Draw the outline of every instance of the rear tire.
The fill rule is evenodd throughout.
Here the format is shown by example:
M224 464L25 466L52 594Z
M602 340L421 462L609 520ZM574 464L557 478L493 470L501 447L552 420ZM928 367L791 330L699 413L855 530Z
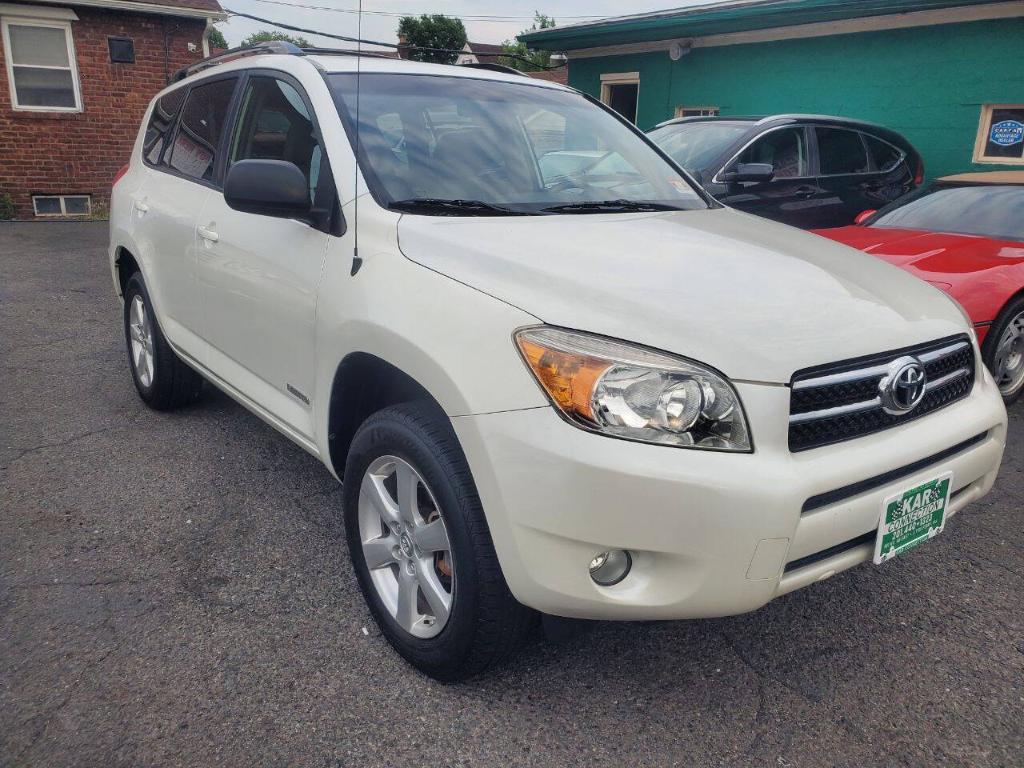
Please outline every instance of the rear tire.
M348 545L360 587L382 633L398 653L419 670L440 681L455 682L476 675L503 661L523 644L536 620L536 613L516 601L505 582L467 462L447 417L430 403L409 403L384 409L368 418L354 436L344 472L344 516ZM420 586L413 586L403 608L401 590L411 577ZM423 533L433 520L435 536ZM402 494L399 483L415 489ZM413 513L406 511L410 497Z
M160 411L172 410L194 402L201 396L203 378L182 361L171 348L159 327L145 283L140 272L136 272L129 279L124 290L124 330L130 370L137 390L141 398L150 408Z
M996 381L1005 404L1010 405L1019 399L1024 391L1024 296L1020 296L1007 304L1001 311L989 331L982 346L983 359Z

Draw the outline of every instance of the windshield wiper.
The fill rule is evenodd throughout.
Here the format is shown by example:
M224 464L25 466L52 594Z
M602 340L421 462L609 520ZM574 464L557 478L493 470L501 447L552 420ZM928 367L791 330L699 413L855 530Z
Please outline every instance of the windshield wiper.
M545 213L591 213L614 212L654 212L661 211L684 210L676 206L662 203L638 201L622 199L601 201L569 203L547 207L541 210Z
M470 215L500 215L507 216L527 214L494 204L476 200L423 197L394 201L388 207L393 210L412 213L426 213L434 215L463 216Z

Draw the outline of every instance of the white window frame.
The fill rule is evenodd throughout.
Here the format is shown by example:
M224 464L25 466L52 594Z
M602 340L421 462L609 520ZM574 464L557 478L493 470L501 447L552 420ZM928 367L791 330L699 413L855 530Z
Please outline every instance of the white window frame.
M74 113L83 111L80 83L71 25L70 21L62 21L43 18L35 18L15 16L0 17L5 55L6 68L10 91L12 108L18 111ZM9 29L10 25L60 29L64 31L75 102L74 107L22 105L18 103L14 72L14 66ZM38 68L65 70L65 67L54 67L38 66Z
M684 112L699 112L699 115L688 115L691 117L699 116L704 117L714 117L720 115L720 108L713 106L695 106L679 105L675 107L674 118L680 118L684 117Z
M601 96L600 101L610 108L611 90L611 86L637 84L637 114L639 110L640 72L621 72L619 73L604 73L600 75L601 87ZM631 121L635 124L637 117L635 113Z
M972 159L974 163L985 164L1024 165L1024 156L1018 158L1008 157L991 157L984 154L989 135L993 111L999 109L1024 109L1024 104L982 104L980 120Z
M92 212L91 201L91 196L87 194L40 194L38 195L32 195L33 208L33 212L36 217L44 218L49 217L86 217L91 216ZM60 212L54 213L39 213L37 203L38 199L58 199L60 202ZM87 211L83 213L67 213L66 208L66 200L69 198L82 198L86 200L87 204Z

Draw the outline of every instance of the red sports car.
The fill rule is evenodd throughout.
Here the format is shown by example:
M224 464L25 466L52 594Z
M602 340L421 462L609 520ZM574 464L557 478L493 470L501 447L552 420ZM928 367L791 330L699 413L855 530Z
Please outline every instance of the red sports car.
M974 324L985 360L1008 404L1017 399L1024 389L1024 171L961 174L941 178L877 211L866 211L857 217L857 225L817 231L822 235L880 257L943 289L961 304Z

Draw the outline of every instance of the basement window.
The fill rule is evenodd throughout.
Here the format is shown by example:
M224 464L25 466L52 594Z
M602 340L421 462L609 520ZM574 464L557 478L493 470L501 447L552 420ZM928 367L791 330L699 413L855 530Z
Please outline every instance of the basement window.
M37 217L88 216L91 212L91 200L89 195L35 195L33 199L34 212Z
M994 163L1020 165L1024 164L1024 104L1009 105L1000 103L999 105L983 105L973 159L976 163Z
M82 110L81 95L70 22L61 21L12 18L2 18L3 45L8 54L5 59L13 106L16 110L67 112L77 112Z

